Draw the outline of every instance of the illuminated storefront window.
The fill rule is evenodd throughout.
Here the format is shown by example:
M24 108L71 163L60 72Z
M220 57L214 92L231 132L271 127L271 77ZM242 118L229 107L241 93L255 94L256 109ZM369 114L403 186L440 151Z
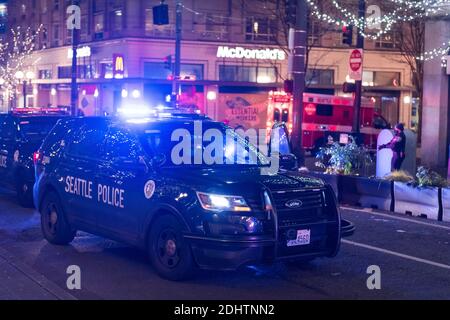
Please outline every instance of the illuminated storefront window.
M243 66L230 65L219 65L219 80L222 81L254 82L257 83L273 83L277 82L277 69L274 67Z

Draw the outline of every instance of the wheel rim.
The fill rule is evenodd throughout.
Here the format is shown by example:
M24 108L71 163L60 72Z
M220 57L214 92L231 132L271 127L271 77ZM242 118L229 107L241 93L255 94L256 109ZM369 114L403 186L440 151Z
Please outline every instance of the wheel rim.
M179 244L177 240L177 236L175 231L171 229L165 229L160 232L158 238L157 245L156 249L158 258L161 264L162 264L167 268L175 268L180 261L179 248Z
M50 203L47 208L46 212L47 222L46 220L46 225L48 230L52 235L56 234L57 230L58 214L56 206L54 203Z

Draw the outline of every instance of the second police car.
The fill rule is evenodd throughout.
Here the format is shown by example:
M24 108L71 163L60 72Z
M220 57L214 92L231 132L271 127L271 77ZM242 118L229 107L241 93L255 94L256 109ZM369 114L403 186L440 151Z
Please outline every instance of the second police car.
M285 259L310 260L317 257L334 257L339 250L341 235L341 220L332 189L319 180L288 171L269 175L261 174L262 167L266 166L265 158L235 134L233 140L239 148L230 148L224 151L223 157L229 159L243 156L237 152L254 153L256 163L216 164L196 164L194 157L199 125L201 135L211 129L223 134L228 131L225 125L200 116L175 116L165 119L150 119L146 121L126 121L121 119L91 118L60 120L39 149L36 165L35 203L41 214L42 230L46 239L53 244L64 245L73 241L78 229L127 243L146 250L155 269L160 276L174 280L186 279L197 267L227 270L233 270L243 265ZM186 149L180 151L181 136L190 138L181 143ZM184 157L184 165L175 156ZM208 148L201 142L201 149Z
M18 201L22 206L29 207L33 205L32 189L34 182L34 177L33 154L39 147L46 136L61 117L64 112L56 108L48 109L44 113L43 109L25 108L19 108L10 113L0 114L0 184L16 191Z

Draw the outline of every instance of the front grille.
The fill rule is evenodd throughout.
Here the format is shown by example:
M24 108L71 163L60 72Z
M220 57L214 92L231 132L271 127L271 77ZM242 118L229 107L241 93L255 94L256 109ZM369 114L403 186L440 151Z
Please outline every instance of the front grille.
M321 189L305 189L299 190L276 191L272 193L277 213L278 223L278 257L284 257L312 253L322 252L328 250L329 235L333 233L332 231L336 224L334 217L334 211L327 203L326 192ZM287 242L290 238L289 234L296 234L297 230L302 230L307 228L311 233L310 244L301 246L287 247ZM290 202L294 202L298 205L292 207L287 206Z
M286 227L308 222L314 222L326 218L326 213L324 193L322 190L294 190L292 191L277 191L273 193L273 196L278 216L278 222L281 227L286 226ZM291 202L296 202L301 205L294 208L287 206Z
M290 191L277 191L273 193L276 208L278 212L300 210L304 210L318 208L322 207L324 204L324 196L322 190L294 190ZM286 206L286 203L291 200L300 200L302 203L301 207L299 208L292 209Z

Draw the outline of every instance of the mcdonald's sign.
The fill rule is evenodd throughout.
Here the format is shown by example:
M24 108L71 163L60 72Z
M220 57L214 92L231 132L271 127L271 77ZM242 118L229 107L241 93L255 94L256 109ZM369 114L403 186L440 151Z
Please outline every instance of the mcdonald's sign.
M125 69L124 60L124 56L121 54L114 54L113 57L113 74L114 78L122 78L124 77Z

